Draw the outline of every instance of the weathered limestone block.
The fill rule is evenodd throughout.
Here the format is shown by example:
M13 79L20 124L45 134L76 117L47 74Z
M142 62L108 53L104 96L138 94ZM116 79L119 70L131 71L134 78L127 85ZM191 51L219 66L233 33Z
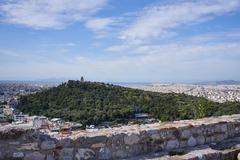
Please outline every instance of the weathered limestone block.
M179 146L180 148L188 146L187 142L189 141L186 140L182 140L178 142L180 143Z
M171 157L170 156L170 160L222 160L221 157L221 152L214 150L213 150L209 148L198 148L198 149L191 151L183 155L179 155Z
M228 137L234 137L236 133L235 132L235 127L234 123L228 123L227 126L227 131Z
M94 158L95 156L95 152L93 150L86 148L79 148L77 151L76 155L75 156L76 159L79 160L89 160Z
M237 156L237 160L240 160L240 151Z
M74 146L73 141L71 138L66 138L58 140L57 145L56 143L57 146L66 147L73 147Z
M48 153L46 156L46 160L55 160L53 153Z
M148 136L155 135L159 135L159 130L157 129L146 129L146 132Z
M192 136L188 139L187 144L188 146L192 147L197 145L197 143L196 139Z
M32 142L34 143L25 143L21 144L18 148L18 150L35 150L35 151L39 150L38 143L36 142Z
M214 142L219 142L225 139L225 135L223 134L216 134L212 136L211 141Z
M8 145L12 146L11 145L15 146L20 145L20 141L15 141L17 140L13 141L9 141L8 144Z
M118 150L112 153L113 158L114 157L119 158L123 159L121 158L126 158L127 156L127 151L125 150Z
M135 145L127 146L126 147L126 151L128 155L128 157L131 157L137 155L142 154L141 150L141 146L138 144L133 144Z
M103 135L99 136L95 136L89 137L86 138L86 142L87 144L102 143L106 143L107 140L107 136Z
M162 160L200 160L197 158L199 157L193 154L187 154L182 156L175 155L177 156L167 157Z
M220 124L216 125L216 130L215 131L219 133L226 133L228 131L227 124L223 123L225 124Z
M221 159L224 160L237 160L237 156L240 150L239 149L231 150L233 149L228 149L221 152Z
M150 135L151 139L156 140L160 140L161 139L160 134L155 134L157 133L153 134Z
M59 158L57 159L62 160L72 160L73 158L73 150L75 149L71 148L63 148L59 153Z
M119 146L123 146L124 144L124 138L125 134L123 133L119 133L121 134L115 134L107 139L106 145L111 146L113 148L118 148Z
M106 144L104 143L94 143L96 144L92 144L91 147L91 148L95 149L105 147Z
M186 129L182 131L181 134L181 138L186 139L188 139L191 135L192 137L192 133L190 129Z
M200 136L196 137L197 143L199 145L201 145L205 143L205 137L202 135L198 135Z
M24 160L45 160L45 155L44 155L39 152L35 151L36 152L27 153L24 158Z
M24 153L22 152L14 152L13 154L13 158L18 159L20 159L24 157Z
M161 129L159 132L161 139L165 139L164 140L170 137L172 135L169 135L169 131L168 133L167 129Z
M181 138L181 134L179 130L177 128L173 127L171 128L167 128L165 132L166 136L165 134L165 139L167 140L176 139L180 139Z
M43 141L41 144L41 149L44 150L50 150L55 148L56 146L55 142L51 140L47 140L49 141Z
M180 144L178 140L176 139L174 140L169 140L166 145L166 149L168 150L178 148Z
M164 141L163 141L160 139L152 141L152 144L151 142L149 149L150 147L150 150L154 151L152 152L157 152L162 151L165 145Z
M110 149L106 147L102 147L102 149L101 147L98 153L98 159L105 160L111 159L111 153Z
M125 135L124 140L124 141L126 145L132 145L138 143L140 139L138 135L134 133L127 135Z

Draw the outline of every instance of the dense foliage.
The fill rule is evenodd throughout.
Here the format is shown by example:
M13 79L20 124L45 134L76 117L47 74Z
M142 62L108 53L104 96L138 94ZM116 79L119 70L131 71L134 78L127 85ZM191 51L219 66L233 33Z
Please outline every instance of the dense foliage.
M172 93L166 94L153 92L149 92L140 90L127 88L108 84L93 82L69 81L58 86L42 92L31 95L20 97L20 110L31 115L44 115L50 117L59 117L69 121L73 121L80 122L84 124L98 124L105 121L111 121L109 122L119 121L121 122L133 117L134 113L139 112L146 112L154 117L163 121L185 119L190 119L199 118L207 116L240 113L240 102L227 102L222 104L210 101L202 97L195 97L183 94L176 94Z

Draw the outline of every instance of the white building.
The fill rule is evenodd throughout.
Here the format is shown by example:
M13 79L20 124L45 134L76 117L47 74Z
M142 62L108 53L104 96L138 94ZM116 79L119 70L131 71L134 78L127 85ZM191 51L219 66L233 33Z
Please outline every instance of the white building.
M16 113L13 117L15 122L19 121L23 122L27 120L28 116L28 115L21 114L23 113L21 111L20 114L16 115Z

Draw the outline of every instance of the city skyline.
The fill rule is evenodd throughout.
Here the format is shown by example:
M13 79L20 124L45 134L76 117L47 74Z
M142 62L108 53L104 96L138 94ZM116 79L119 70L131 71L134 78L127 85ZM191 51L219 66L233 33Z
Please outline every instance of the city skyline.
M0 4L0 80L28 80L60 78L67 79L79 79L83 76L90 80L114 82L192 82L223 80L240 80L240 74L238 70L240 66L240 0L193 0L189 1L183 0L176 1L144 0L121 1L107 0L68 0L54 1L44 0L40 1L30 0L20 0L16 1L2 0Z

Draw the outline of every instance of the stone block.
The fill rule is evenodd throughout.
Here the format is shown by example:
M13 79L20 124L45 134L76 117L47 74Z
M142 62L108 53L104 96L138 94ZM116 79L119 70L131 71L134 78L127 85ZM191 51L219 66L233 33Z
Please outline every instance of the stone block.
M59 156L59 158L57 159L62 160L72 160L73 158L73 150L75 149L71 148L64 148L60 151Z
M98 148L105 147L106 144L104 143L95 143L97 144L93 144L92 143L91 148L95 149Z
M200 136L196 137L197 143L199 145L205 144L205 137L202 135L198 135Z
M55 160L53 153L50 153L46 155L46 160Z
M124 137L124 141L126 145L132 145L138 143L140 139L138 135L133 133L134 134L126 135Z
M65 139L60 139L57 144L57 146L62 146L63 148L68 147L73 147L73 140L69 138L63 138Z
M24 160L45 160L45 155L39 152L38 152L34 151L36 152L27 153L24 158Z
M112 153L112 155L113 157L122 159L127 157L127 151L125 150L118 150Z
M192 137L192 131L191 133L190 129L186 129L182 131L181 134L181 138L186 139L188 139L191 135Z
M14 152L13 154L13 158L18 159L23 158L24 157L24 153L22 152Z
M178 140L176 139L174 140L169 140L166 145L166 149L168 150L172 149L179 148L179 144L180 145Z
M213 136L213 141L215 142L219 142L225 139L225 135L223 134L217 134Z
M99 136L88 137L86 138L86 142L87 144L102 143L106 143L107 139L107 136L103 135Z
M55 142L51 140L47 141L43 141L41 144L41 149L44 150L50 150L55 148L56 146Z
M98 153L98 159L105 160L111 159L111 150L110 152L109 148L105 147L104 147L100 148L100 149Z
M94 158L95 156L95 152L93 150L86 148L79 148L77 151L76 155L75 156L76 159L79 160L89 160Z
M161 139L160 135L155 133L156 134L152 134L150 135L151 139L156 140L160 140Z
M192 136L188 139L187 144L188 146L192 147L197 145L197 143L196 139Z

